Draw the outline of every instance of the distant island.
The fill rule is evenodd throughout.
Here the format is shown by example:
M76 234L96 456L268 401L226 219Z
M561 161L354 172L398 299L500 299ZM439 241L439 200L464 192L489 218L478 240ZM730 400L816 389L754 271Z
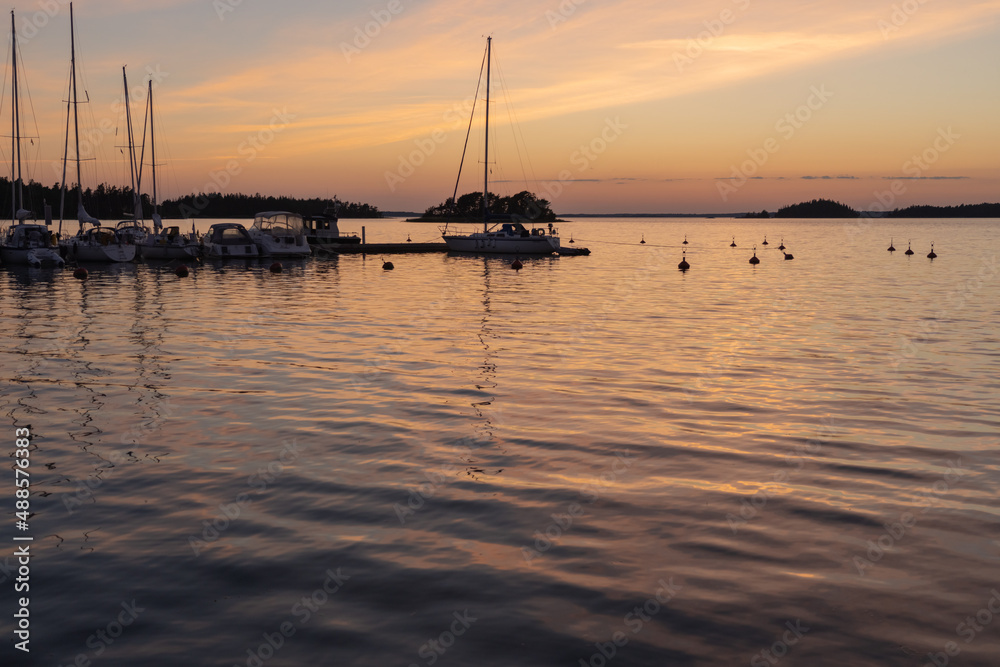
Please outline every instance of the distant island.
M826 199L815 199L809 202L800 203L780 208L775 214L774 218L855 218L860 216L859 212L844 204Z
M827 199L815 199L810 201L780 208L773 216L765 210L758 213L748 212L741 217L748 218L852 218L863 217L920 218L1000 218L1000 203L985 203L972 205L944 206L917 205L886 212L860 212L842 203Z
M944 206L946 207L922 205L911 206L904 209L898 209L885 213L885 217L918 218L1000 218L1000 203L983 203L974 205Z
M556 214L551 210L549 202L528 191L522 191L514 195L502 197L490 192L488 203L491 217L519 219L528 222L557 222ZM429 207L420 217L410 220L416 222L465 222L482 220L483 200L483 192L473 192L462 195L456 200L449 198L440 205Z

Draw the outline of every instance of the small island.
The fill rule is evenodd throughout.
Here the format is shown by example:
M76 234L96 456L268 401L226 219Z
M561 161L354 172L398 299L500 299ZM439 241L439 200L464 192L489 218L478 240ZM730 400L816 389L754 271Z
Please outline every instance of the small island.
M800 203L780 208L775 214L776 218L858 218L860 213L847 205L828 199L815 199L809 202Z
M521 221L546 223L558 221L555 213L551 210L549 202L528 191L522 191L514 195L502 197L490 192L488 203L491 218L515 218ZM439 205L430 207L419 217L408 221L415 222L482 222L483 192L473 192L462 195L456 200L449 198Z

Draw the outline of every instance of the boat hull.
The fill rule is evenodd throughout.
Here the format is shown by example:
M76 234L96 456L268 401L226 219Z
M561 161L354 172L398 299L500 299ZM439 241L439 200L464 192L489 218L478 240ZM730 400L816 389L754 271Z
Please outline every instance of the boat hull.
M501 237L489 234L478 233L465 235L442 235L449 251L460 252L521 255L540 254L550 254L560 250L559 238L551 236Z
M206 244L205 249L205 255L210 258L220 259L235 258L256 258L260 256L256 245L252 243L245 245Z
M167 260L176 259L190 259L198 257L201 251L200 246L193 244L180 245L164 244L143 244L139 246L141 257L148 259L163 259Z
M130 262L135 261L137 246L129 244L117 244L99 245L81 244L69 240L63 247L66 251L69 258L79 262Z
M291 236L285 237L266 234L259 234L255 235L252 229L250 233L257 246L261 256L272 257L302 257L309 256L312 251L304 235Z

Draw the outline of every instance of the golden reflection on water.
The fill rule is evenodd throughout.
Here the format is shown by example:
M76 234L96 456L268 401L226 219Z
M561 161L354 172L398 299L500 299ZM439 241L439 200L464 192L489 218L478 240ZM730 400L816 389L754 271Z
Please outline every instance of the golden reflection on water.
M358 256L287 262L282 274L269 273L266 262L206 263L181 280L163 265L96 268L84 283L64 274L1 273L5 415L36 430L37 458L56 467L39 476L38 518L41 550L52 568L74 568L87 605L50 596L37 613L51 619L57 610L81 629L97 627L94 609L128 595L126 581L137 581L167 622L157 632L169 640L239 627L207 650L215 662L235 661L326 568L343 563L356 577L313 627L327 649L350 644L330 629L349 628L372 662L411 661L438 617L469 606L485 611L480 638L469 630L467 664L550 664L588 657L664 577L675 576L686 588L627 648L638 665L674 649L677 664L736 664L755 654L786 619L807 618L883 664L894 664L895 646L948 637L950 618L975 601L996 568L983 518L994 514L995 436L1000 417L992 395L1000 352L994 332L997 279L951 304L933 335L919 338L922 318L978 274L981 257L958 257L957 248L995 248L989 226L919 227L938 244L934 264L888 256L880 242L844 244L840 223L771 221L767 234L795 241L794 263L760 250L761 265L749 267L745 248L728 249L729 236L759 236L759 223L720 221L573 223L593 256L529 259L518 273L500 258L401 255L387 273L378 258ZM957 456L969 470L864 578L854 572L851 559L942 479L944 462ZM801 664L824 664L825 640L795 648ZM858 598L881 615L877 642L858 618ZM321 650L305 639L283 656L317 665ZM497 653L495 638L518 635L530 654ZM50 629L61 655L72 656L82 637ZM690 272L677 272L677 240L687 233ZM94 487L71 514L63 505L90 480ZM243 493L251 500L234 518L223 514ZM643 235L649 246L600 244ZM382 587L409 591L387 605ZM290 461L279 458L290 441L299 449ZM226 526L207 540L204 522ZM206 541L199 554L191 553L191 536ZM214 615L186 624L205 607ZM913 354L898 356L903 336ZM381 233L408 226L387 221Z

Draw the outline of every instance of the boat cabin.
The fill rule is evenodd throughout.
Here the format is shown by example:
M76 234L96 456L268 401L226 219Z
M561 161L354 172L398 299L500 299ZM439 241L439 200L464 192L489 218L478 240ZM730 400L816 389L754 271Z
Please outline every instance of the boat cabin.
M4 240L4 245L8 247L21 249L42 248L49 248L55 245L53 238L48 228L44 225L28 224L18 224L10 227Z
M224 223L213 225L210 229L210 243L223 246L234 245L252 245L253 243L246 229L241 224L235 223ZM177 227L168 228L168 234L171 229L179 231Z
M258 213L251 228L275 237L292 237L304 235L305 227L302 216L295 213L278 211Z

